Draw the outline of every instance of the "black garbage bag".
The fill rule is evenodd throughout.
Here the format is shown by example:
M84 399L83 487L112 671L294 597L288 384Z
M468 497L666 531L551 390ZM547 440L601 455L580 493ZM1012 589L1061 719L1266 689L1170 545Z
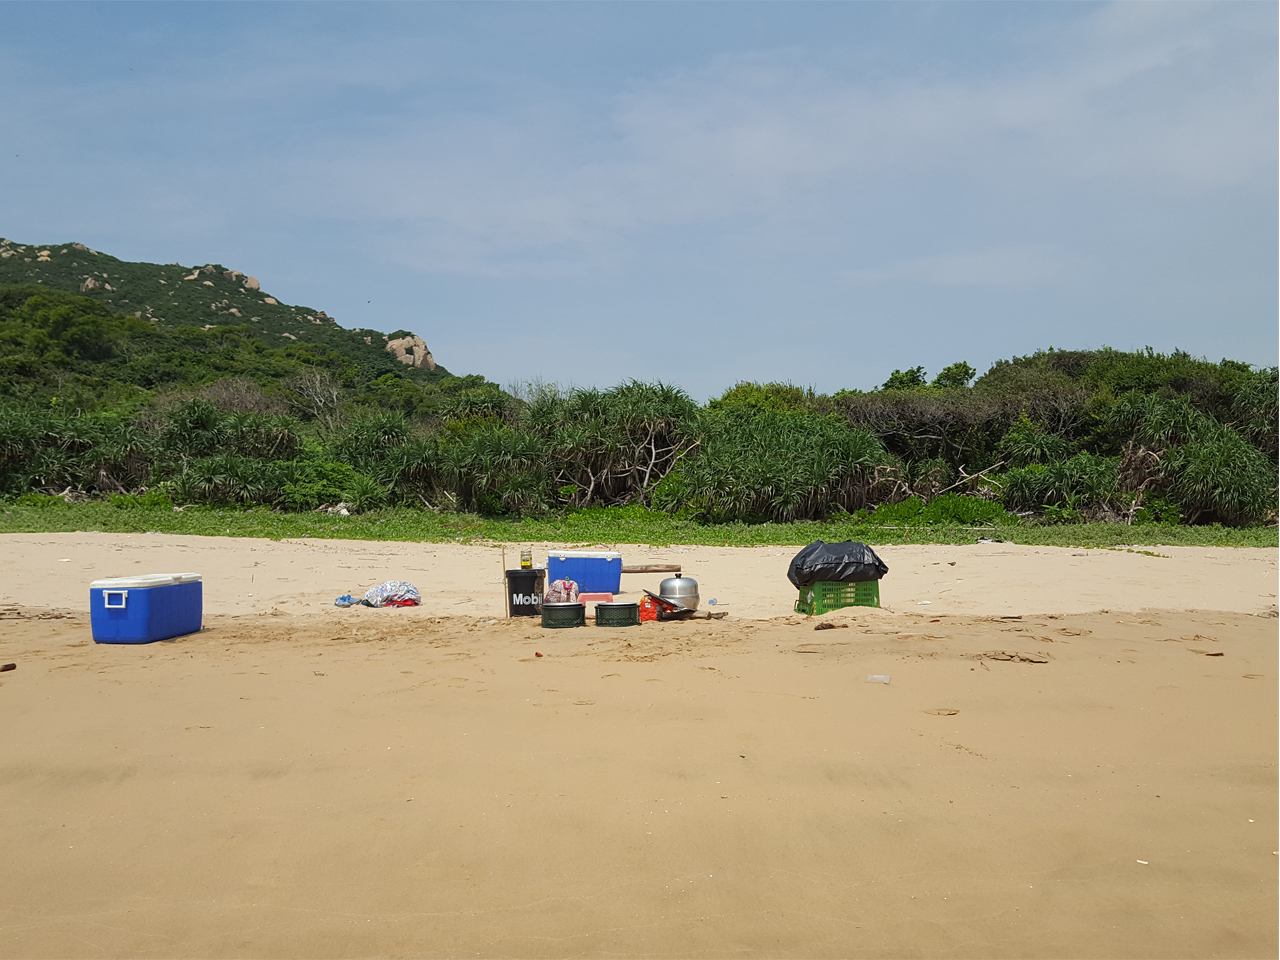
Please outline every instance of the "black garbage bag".
M866 544L851 541L829 544L819 540L801 549L792 560L788 572L788 578L799 590L820 581L849 583L879 580L888 572L888 567Z

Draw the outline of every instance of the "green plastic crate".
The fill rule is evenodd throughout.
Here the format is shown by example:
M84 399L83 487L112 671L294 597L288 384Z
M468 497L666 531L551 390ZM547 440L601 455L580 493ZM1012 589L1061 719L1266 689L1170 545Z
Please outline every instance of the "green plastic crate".
M800 596L795 605L796 612L808 615L823 614L836 609L853 606L880 607L879 580L851 583L820 581L800 590Z

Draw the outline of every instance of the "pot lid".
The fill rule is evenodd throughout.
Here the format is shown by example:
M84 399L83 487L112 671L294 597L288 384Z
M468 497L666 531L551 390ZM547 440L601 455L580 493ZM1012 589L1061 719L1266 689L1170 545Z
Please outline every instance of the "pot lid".
M681 576L663 579L660 586L660 593L664 595L681 596L696 595L698 591L698 582L692 578Z

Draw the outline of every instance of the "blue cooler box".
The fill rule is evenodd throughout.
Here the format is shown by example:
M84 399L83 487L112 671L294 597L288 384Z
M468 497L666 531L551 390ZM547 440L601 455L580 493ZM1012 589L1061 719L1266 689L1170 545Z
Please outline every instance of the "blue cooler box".
M619 593L622 563L622 554L614 552L557 551L548 555L547 566L547 583L563 578L575 581L581 593L607 593L614 594Z
M100 643L150 643L200 631L202 624L202 582L199 573L159 574L97 580L90 584L91 629L94 641Z

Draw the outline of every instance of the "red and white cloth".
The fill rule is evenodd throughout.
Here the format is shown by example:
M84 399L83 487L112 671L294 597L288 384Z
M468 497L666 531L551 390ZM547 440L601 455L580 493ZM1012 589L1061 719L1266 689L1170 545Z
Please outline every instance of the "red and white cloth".
M579 589L576 581L565 579L558 579L551 583L544 598L544 603L579 603Z

